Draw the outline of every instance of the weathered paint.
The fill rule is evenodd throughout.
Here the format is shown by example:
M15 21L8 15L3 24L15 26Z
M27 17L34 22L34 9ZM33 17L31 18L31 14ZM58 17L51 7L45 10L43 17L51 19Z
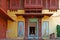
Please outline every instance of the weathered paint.
M8 19L8 23L7 27L8 25L7 30L6 37L9 38L16 38L17 36L17 22L13 22L9 20Z

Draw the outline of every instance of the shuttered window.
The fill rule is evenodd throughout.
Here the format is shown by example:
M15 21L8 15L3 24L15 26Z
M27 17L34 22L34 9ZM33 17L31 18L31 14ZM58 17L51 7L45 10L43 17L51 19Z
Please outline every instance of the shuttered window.
M20 37L24 36L24 22L23 21L19 21L18 24L18 37Z
M49 21L43 21L42 26L42 38L47 38L49 35Z

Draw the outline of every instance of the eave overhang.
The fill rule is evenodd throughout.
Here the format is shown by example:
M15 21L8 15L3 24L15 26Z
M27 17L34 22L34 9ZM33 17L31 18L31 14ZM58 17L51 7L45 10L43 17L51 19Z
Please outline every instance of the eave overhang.
M16 16L20 16L27 17L34 17L41 18L45 16L49 16L49 17L53 14L47 14L35 13L36 14L32 13L34 14L30 13L26 13L24 14L16 14Z
M15 21L9 16L8 16L4 10L0 8L0 16L4 18L5 19L10 19L8 20Z

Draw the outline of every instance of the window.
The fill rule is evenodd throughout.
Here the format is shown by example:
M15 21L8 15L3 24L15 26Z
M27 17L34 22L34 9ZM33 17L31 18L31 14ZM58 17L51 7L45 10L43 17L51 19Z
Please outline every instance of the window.
M20 21L18 23L18 37L20 37L24 36L24 22Z
M42 26L42 36L43 38L48 37L49 33L49 22L47 21L43 21Z

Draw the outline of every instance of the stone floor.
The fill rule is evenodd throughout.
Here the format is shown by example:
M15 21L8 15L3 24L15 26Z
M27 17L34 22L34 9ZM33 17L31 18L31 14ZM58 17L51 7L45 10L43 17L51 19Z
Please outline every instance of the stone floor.
M22 40L22 39L0 39L0 40ZM35 40L35 39L28 39L28 40ZM51 40L55 40L55 39L51 39ZM56 40L59 40L59 39L56 39ZM44 40L46 40L45 38ZM50 40L50 39L47 39ZM36 39L36 40L38 40ZM43 40L43 39L42 40Z
M0 39L1 40L24 40L22 39ZM60 38L55 38L57 39L41 39L44 40L60 40ZM27 39L30 40L39 40L37 39Z

